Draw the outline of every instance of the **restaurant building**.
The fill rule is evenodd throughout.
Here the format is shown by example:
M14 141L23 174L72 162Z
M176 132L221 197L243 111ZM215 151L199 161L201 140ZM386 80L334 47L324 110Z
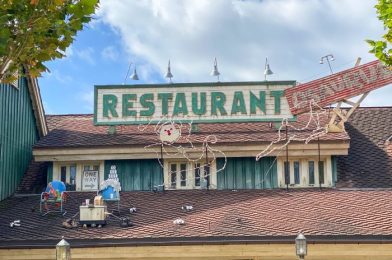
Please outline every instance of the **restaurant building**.
M35 160L49 162L48 180L61 180L77 191L98 190L100 183L108 176L111 165L116 165L123 191L151 191L155 189L199 189L203 188L223 190L242 189L258 189L316 187L335 187L337 177L337 156L348 154L349 138L347 133L326 133L324 127L328 119L328 111L302 114L296 117L291 114L283 91L296 83L291 81L279 82L254 82L116 86L96 86L95 93L96 108L94 118L90 115L47 116L47 120L52 128L49 135L34 146ZM287 127L282 127L283 119L287 119ZM256 155L265 152L256 161ZM285 164L289 168L285 176ZM285 141L286 135L290 142Z
M0 232L0 259L54 259L55 246L63 235L71 245L72 259L296 259L294 240L301 230L308 240L308 253L305 259L388 259L392 257L392 176L392 107L358 108L354 111L349 108L329 109L323 101L333 101L330 95L335 87L337 96L347 98L372 89L358 88L343 96L337 92L348 90L341 86L321 84L325 100L307 102L305 92L313 96L317 94L315 87L310 91L294 81L263 81L259 82L246 82L95 86L94 115L46 115L48 133L33 146L34 161L47 163L47 181L60 180L67 184L66 217L60 214L43 216L38 212L39 201L37 196L15 196L0 202L0 223L4 232ZM130 218L134 226L119 227L117 217L109 218L107 225L101 228L63 228L62 221L78 214L80 205L87 199L92 200L114 168L121 184L120 216ZM374 81L381 80L384 85L392 78L390 74L364 69L357 74L351 71L345 77L354 79L358 85L365 81L375 86ZM346 120L333 128L330 123L337 113ZM3 228L16 218L21 220L21 227Z

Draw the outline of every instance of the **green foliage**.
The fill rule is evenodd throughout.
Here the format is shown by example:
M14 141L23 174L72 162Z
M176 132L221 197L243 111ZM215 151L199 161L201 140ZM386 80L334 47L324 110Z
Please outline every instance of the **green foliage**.
M0 0L0 80L4 82L12 81L15 77L12 72L16 71L23 65L28 67L29 74L34 77L40 76L42 72L47 71L47 67L43 63L50 60L64 57L66 48L72 43L78 31L83 30L83 25L89 22L97 7L99 0Z
M390 45L392 42L392 0L378 0L378 2L375 6L379 20L383 22L384 27L386 31L381 40L373 41L375 40L365 40L370 44L371 48L370 53L374 53L374 55L388 66L392 66L392 50Z

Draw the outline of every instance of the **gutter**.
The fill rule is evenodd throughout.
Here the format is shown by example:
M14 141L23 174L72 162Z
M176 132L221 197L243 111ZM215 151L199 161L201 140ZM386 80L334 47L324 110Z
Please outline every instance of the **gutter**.
M126 239L69 239L65 238L70 244L72 248L110 247L146 246L170 246L193 245L216 245L239 244L294 244L295 238L297 236L282 236L276 237L269 236L271 237L197 237L191 238L187 237L169 238L156 238ZM354 236L314 236L308 235L306 236L308 244L392 244L392 235L384 236ZM0 245L0 249L53 249L60 240L60 239L56 240L17 240L1 241Z

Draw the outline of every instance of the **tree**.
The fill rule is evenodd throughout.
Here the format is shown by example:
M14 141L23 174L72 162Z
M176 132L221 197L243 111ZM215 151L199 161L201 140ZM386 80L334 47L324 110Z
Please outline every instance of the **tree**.
M383 62L388 66L392 66L392 49L390 44L392 43L392 0L378 0L378 2L375 6L379 20L383 22L384 27L386 31L384 35L382 36L382 40L367 40L371 47L370 53L374 53L377 58Z
M78 31L84 28L82 26L90 21L98 5L99 0L0 0L0 81L5 82L9 82L16 79L15 72L19 70L22 66L26 66L30 75L34 77L40 76L42 72L49 71L43 62L64 57L66 48L72 43Z

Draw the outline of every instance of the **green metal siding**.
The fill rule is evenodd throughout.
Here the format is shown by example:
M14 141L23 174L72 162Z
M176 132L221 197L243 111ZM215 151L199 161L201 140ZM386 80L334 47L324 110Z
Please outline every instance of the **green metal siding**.
M256 161L254 157L249 157L245 158L227 158L227 163L225 169L217 174L217 189L263 189L276 188L278 187L277 178L277 165L274 157L265 157L258 161ZM217 169L221 169L224 164L224 159L217 159Z
M52 180L53 182L53 162L48 162L47 171L47 183L51 182Z
M0 84L0 200L5 198L14 193L25 172L32 157L32 145L37 141L39 136L37 131L35 117L33 112L32 105L26 79L22 77L19 81L19 90L7 84Z
M148 160L117 160L105 161L105 180L108 177L111 165L116 165L117 172L119 179L121 183L122 191L149 191L153 189L157 185L161 185L163 181L162 169L157 159L150 159Z

